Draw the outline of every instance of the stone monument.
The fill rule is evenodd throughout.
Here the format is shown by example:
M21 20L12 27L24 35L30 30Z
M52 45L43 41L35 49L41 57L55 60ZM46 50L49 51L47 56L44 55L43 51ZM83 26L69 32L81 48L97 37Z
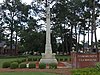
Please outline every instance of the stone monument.
M41 58L39 63L43 63L47 64L54 63L58 64L58 63L55 57L55 53L52 53L51 41L50 30L50 4L47 0L46 2L47 3L46 6L46 42L45 49L45 53L42 53L42 58Z

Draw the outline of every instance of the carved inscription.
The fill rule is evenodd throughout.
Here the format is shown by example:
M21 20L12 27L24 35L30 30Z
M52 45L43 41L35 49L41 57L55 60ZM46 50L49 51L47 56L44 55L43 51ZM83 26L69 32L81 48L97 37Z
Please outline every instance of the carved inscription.
M96 62L97 60L97 55L78 55L77 58L78 56L78 61L81 61L79 62L84 61Z
M96 58L98 56L96 55L79 55L77 56L83 58L81 57L85 58L89 58L87 57L92 58Z
M90 62L95 61L96 63L97 59L79 59L79 61L92 61Z

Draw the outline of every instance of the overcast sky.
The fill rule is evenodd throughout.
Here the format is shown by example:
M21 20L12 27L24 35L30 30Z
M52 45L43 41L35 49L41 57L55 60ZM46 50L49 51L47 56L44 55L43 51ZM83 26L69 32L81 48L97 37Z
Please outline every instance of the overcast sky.
M23 3L29 4L34 0L22 0ZM98 29L97 30L97 39L100 40L100 28ZM4 2L2 1L4 0L0 0L0 3ZM86 40L88 38L86 35ZM81 39L82 41L82 36Z
M29 4L34 0L22 0L22 2Z
M20 0L23 2L29 4L33 1L31 0ZM4 2L2 1L4 0L0 0L0 3Z

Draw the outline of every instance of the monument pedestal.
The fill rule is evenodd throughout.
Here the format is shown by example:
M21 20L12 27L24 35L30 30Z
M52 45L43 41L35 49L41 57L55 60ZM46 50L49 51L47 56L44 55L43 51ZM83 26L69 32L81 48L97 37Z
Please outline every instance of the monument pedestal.
M55 53L49 54L42 53L42 58L41 58L39 63L43 63L48 64L53 63L58 64L58 63L55 57Z

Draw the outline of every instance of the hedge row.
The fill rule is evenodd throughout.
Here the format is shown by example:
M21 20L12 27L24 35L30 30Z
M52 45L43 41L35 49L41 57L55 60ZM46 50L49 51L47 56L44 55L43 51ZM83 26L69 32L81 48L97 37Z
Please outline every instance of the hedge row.
M59 61L71 61L71 58L56 58L58 62ZM27 61L38 61L42 58L27 58Z
M71 61L71 58L57 58L57 61Z
M34 63L30 63L28 64L24 63L20 63L20 64L17 62L4 62L2 66L2 68L9 68L13 69L20 68L28 68L26 67L31 68L36 68L36 64ZM28 66L27 67L27 65L28 65Z
M28 64L24 63L20 63L20 64L17 62L11 62L13 63L9 62L4 62L2 67L5 68L9 68L13 69L20 68L27 68L27 67L31 69L32 68L36 68L36 63L30 63ZM57 69L57 64L52 63L50 64L49 65L49 69ZM40 63L39 66L40 69L45 69L46 68L46 64L44 63Z
M53 63L49 64L49 69L57 69L57 64ZM44 63L40 63L39 66L40 69L45 69L46 68L46 64Z
M42 58L27 58L29 62L30 61L38 61Z

